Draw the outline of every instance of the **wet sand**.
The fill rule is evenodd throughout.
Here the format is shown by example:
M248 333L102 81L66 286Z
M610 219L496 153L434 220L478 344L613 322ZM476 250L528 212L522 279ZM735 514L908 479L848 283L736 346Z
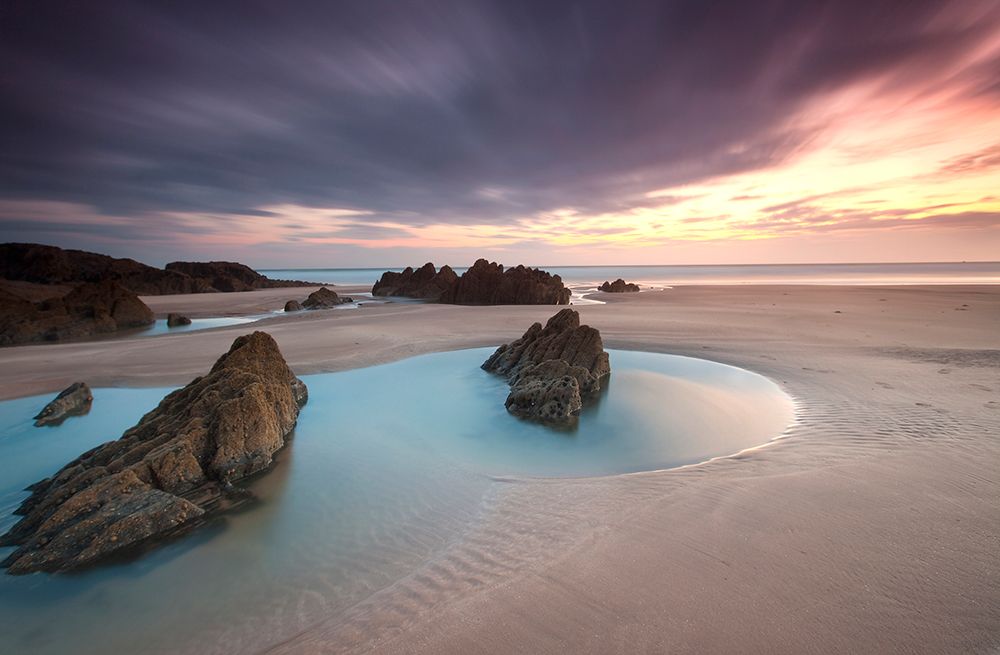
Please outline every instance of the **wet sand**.
M577 480L496 480L481 516L462 538L427 561L420 569L350 610L328 618L266 652L506 653L511 652L994 652L1000 641L1000 287L910 287L694 286L622 296L599 294L609 304L578 307L585 321L601 329L607 346L700 356L754 370L777 380L798 402L798 419L781 439L762 449L680 470ZM206 370L240 333L262 328L274 335L296 373L342 370L439 350L496 344L520 335L531 321L547 319L552 307L459 307L405 304L280 316L255 324L164 336L0 349L0 398L58 391L78 378L94 386L182 384ZM196 316L269 311L310 289L279 289L246 293L144 298L158 314L178 310Z

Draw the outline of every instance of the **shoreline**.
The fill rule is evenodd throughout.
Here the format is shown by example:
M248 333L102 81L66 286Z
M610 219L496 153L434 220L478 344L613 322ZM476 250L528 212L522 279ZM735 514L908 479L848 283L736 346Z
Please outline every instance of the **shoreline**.
M743 368L770 378L795 400L795 421L780 437L751 449L686 467L588 478L525 478L492 480L476 518L461 535L405 577L377 590L349 609L312 622L270 646L242 644L252 652L497 653L528 644L532 652L990 652L1000 646L1000 574L995 551L1000 532L1000 430L1000 286L838 287L690 286L637 294L609 304L576 306L585 322L600 328L606 347L693 356ZM160 386L172 378L180 385L199 375L248 327L272 333L296 374L360 368L429 352L498 344L555 312L552 306L474 307L399 303L157 337L0 349L3 398L57 391L78 377L97 386ZM271 302L253 295L238 301Z

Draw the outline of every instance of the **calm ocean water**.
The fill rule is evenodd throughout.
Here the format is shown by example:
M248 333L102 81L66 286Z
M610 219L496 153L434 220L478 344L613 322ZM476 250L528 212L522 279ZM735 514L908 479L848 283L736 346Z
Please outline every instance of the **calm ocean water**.
M571 287L594 287L605 281L620 277L644 286L671 286L701 284L852 284L874 285L891 284L1000 284L1000 262L960 262L956 263L922 263L783 265L679 265L653 266L585 266L540 267L560 276ZM310 268L306 269L269 269L260 271L273 279L295 279L343 285L369 285L374 283L385 270L403 270L399 268ZM455 267L456 272L460 274L467 268Z

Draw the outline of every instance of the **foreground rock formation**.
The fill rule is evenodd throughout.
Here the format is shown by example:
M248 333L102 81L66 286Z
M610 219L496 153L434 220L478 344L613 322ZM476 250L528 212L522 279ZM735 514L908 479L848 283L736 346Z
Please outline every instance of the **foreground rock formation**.
M628 283L620 278L612 282L605 281L599 288L600 291L613 293L636 292L640 291L639 285L632 283Z
M146 265L131 259L119 259L99 254L38 244L6 243L0 245L0 278L46 284L65 284L94 283L112 280L136 294L145 295L178 294L244 290L293 286L312 286L307 282L271 280L243 265L229 262L175 262L168 264L165 270Z
M89 386L82 382L76 382L61 392L34 417L34 426L39 427L49 425L59 425L68 417L88 414L92 405L93 396Z
M192 527L208 513L226 508L247 496L231 489L231 484L267 468L296 423L300 407L307 401L307 389L288 367L272 337L261 331L236 339L229 351L217 360L209 373L167 396L122 437L88 451L52 476L29 487L31 494L14 513L24 517L0 538L1 546L18 546L1 564L12 574L76 569Z
M86 337L114 332L118 330L147 326L154 322L154 314L136 295L113 281L107 281L99 283L79 285L64 296L52 298L34 303L0 290L0 345L11 345L34 342L59 341Z
M373 286L372 293L377 296L401 296L417 298L450 304L473 305L530 304L568 304L572 293L563 284L560 277L541 270L520 266L506 269L500 264L480 259L461 276L457 276L447 264L437 271L432 263L428 263L415 271L409 267L400 273L385 272L379 281Z
M566 308L550 318L544 328L540 323L534 323L521 338L499 347L481 367L485 370L505 376L512 387L504 406L511 413L520 417L557 425L569 425L573 423L584 402L599 391L601 380L610 374L609 358L604 350L599 330L581 324L578 311Z

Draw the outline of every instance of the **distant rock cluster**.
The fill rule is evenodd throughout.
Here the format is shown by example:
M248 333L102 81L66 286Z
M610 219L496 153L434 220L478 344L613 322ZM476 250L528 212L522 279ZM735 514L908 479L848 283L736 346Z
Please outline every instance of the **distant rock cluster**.
M273 338L261 331L236 339L229 351L217 360L209 373L167 396L122 437L88 451L49 478L30 486L31 494L15 512L23 517L0 540L0 546L17 546L1 564L12 574L76 569L197 525L209 513L228 508L247 496L231 487L232 483L266 469L296 423L299 411L307 398L307 389L288 367Z
M613 293L636 292L640 291L639 285L632 283L626 283L623 279L619 278L613 282L605 281L599 288L600 291Z
M610 374L610 362L597 329L581 324L578 312L567 307L549 319L544 328L540 323L534 323L521 338L499 347L483 365L482 369L505 376L511 388L505 404L508 411L517 416L556 425L569 425L574 422L585 401L601 389L601 380Z
M506 269L500 264L480 259L459 277L447 264L437 271L431 262L416 270L409 267L401 272L385 272L371 290L374 296L403 296L450 304L471 305L534 304L568 304L572 293L564 286L560 277L538 269L521 266Z
M80 338L115 332L119 330L147 326L154 322L154 313L133 293L112 280L102 282L81 284L62 297L56 297L36 302L25 300L0 288L0 345L12 345L35 342L49 342Z
M38 244L6 243L0 245L0 278L44 284L72 284L114 281L135 294L152 295L244 291L255 289L313 285L307 282L278 280L271 280L242 264L231 262L173 262L160 269L129 259L119 259L99 254Z

